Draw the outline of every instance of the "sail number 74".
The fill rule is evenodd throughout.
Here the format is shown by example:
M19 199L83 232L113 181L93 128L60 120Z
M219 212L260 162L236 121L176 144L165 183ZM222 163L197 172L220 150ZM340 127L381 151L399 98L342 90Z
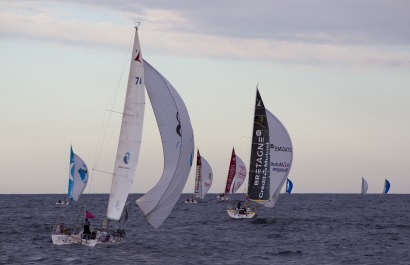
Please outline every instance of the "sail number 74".
M136 77L136 83L134 84L142 84L142 78L138 77Z

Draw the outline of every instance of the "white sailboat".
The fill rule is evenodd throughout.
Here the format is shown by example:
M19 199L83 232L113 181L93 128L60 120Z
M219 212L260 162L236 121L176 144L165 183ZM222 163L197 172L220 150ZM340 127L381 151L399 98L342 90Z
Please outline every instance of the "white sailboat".
M361 190L361 194L364 195L367 193L368 188L368 184L366 180L362 177L362 183Z
M256 96L254 120L252 135L252 140L247 197L247 201L245 205L243 213L236 209L235 216L229 215L234 218L250 218L246 209L250 209L248 201L253 201L259 204L270 208L274 206L279 196L281 190L289 173L291 167L293 155L293 146L289 135L283 124L270 112L265 107L259 92L257 88Z
M212 184L213 176L212 168L210 166L206 159L200 155L199 150L197 150L197 157L196 174L194 190L194 196L192 199L188 199L184 202L187 203L197 203L196 197L197 198L199 198L203 200L208 192Z
M225 201L229 199L229 195L235 193L242 185L243 184L246 177L246 167L244 163L240 157L235 153L235 149L233 147L232 151L230 163L227 177L225 191L224 193L217 196L217 200L220 201Z
M164 156L164 168L161 178L153 188L135 202L143 213L146 219L154 228L158 228L167 218L177 201L187 180L192 163L194 148L194 141L193 132L188 112L180 96L170 83L156 70L143 59L138 36L138 28L136 28L129 75L121 128L107 212L107 216L102 229L96 232L95 238L86 238L86 242L82 241L81 244L92 246L98 243L116 243L125 241L125 234L123 230L109 231L109 221L119 221L125 206L133 181L140 152L145 103L145 86L153 108L162 140Z

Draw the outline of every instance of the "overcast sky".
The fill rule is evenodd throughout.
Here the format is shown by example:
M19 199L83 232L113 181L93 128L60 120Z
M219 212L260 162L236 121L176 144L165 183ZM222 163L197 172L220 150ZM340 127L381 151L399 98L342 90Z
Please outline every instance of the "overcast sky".
M257 82L266 107L285 125L293 141L294 159L290 174L296 193L359 193L362 175L368 181L370 193L381 193L385 177L390 180L392 193L410 193L410 73L410 1L344 0L257 1L250 6L248 1L237 0L221 1L114 1L110 0L44 1L4 1L0 3L0 112L1 122L0 145L0 193L65 193L67 188L70 143L76 153L86 161L89 167L112 173L121 117L113 113L103 150L99 152L100 132L107 120L107 108L121 111L128 77L129 53L136 21L141 21L139 33L144 57L172 83L186 103L194 129L196 146L214 169L214 184L209 192L218 193L224 189L232 146L248 166L255 89ZM163 159L158 129L150 104L147 100L141 155L132 192L147 192L161 176ZM110 191L111 175L93 171L86 192L105 193ZM193 192L195 165L183 192Z

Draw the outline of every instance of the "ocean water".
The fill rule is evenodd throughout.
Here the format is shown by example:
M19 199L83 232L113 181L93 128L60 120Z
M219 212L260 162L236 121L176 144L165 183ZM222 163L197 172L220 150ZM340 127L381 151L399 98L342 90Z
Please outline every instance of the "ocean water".
M0 264L196 264L410 264L410 195L368 195L364 196L353 194L303 194L281 195L275 207L271 209L262 207L258 208L258 218L237 220L230 219L226 212L226 203L217 203L215 194L209 194L205 200L197 204L185 204L184 200L192 195L184 194L164 224L158 229L154 229L147 223L133 201L140 196L136 194L130 195L130 219L126 226L127 242L122 244L108 245L99 244L95 247L76 245L54 246L51 240L52 226L63 221L67 226L80 225L83 218L85 207L96 216L91 225L100 226L104 217L108 196L104 194L92 195L86 194L81 197L81 203L69 206L58 206L54 204L63 195L0 195ZM234 195L239 199L244 195Z

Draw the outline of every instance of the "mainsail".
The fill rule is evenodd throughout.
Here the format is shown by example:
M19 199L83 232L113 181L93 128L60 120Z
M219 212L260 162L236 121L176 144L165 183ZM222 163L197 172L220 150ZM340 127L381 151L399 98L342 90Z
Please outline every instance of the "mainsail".
M123 211L130 189L132 186L140 151L144 115L145 105L144 76L144 62L142 56L138 35L138 28L136 28L127 88L119 140L111 189L107 213L108 218L114 220L119 220Z
M69 201L78 201L79 197L83 192L87 184L88 180L88 170L87 166L83 160L77 155L73 151L71 146L70 153L70 166L69 173L68 196Z
M197 152L197 165L196 170L195 189L194 193L196 197L203 199L204 199L206 195L212 184L213 176L212 170L208 162L200 155L199 150Z
M289 179L287 179L286 189L286 193L289 194L291 194L291 192L293 188L293 182Z
M164 158L164 169L161 177L158 183L148 192L143 196L139 198L136 202L144 214L147 220L154 228L158 228L165 220L178 200L187 180L192 164L194 148L194 141L193 132L188 112L182 99L172 85L155 69L144 60L145 80L145 84L156 118L159 128L163 146Z
M383 190L383 194L387 194L390 188L390 183L386 178L385 181Z
M361 194L364 195L367 193L368 188L368 184L366 180L362 177L362 181Z
M270 112L265 108L261 97L257 89L253 130L248 189L248 194L250 199L259 203L267 207L273 207L278 199L280 191L289 173L291 167L293 155L293 149L290 137L286 129L280 121Z
M240 158L240 157L236 155L234 148L233 147L231 158L225 189L225 194L232 194L234 193L240 188L244 181L246 176L246 167L244 163Z

